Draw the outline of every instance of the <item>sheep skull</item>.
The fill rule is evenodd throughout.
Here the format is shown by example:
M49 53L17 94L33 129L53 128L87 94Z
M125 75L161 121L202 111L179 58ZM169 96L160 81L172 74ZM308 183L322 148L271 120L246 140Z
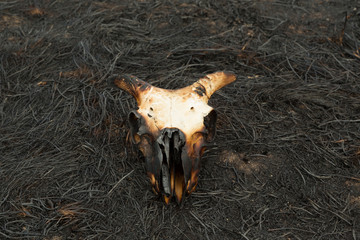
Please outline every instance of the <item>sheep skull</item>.
M236 77L233 73L227 72L218 72L208 75L191 85L181 89L173 90L162 89L153 86L141 80L134 76L127 75L119 77L115 76L111 78L110 83L127 92L133 96L136 100L138 105L138 109L130 112L129 117L131 139L138 147L143 154L146 160L146 167L149 178L155 192L162 194L167 204L174 195L178 203L181 202L185 193L189 194L195 190L198 180L200 164L200 160L207 143L213 139L215 134L216 113L214 109L207 104L210 97L217 90L234 81Z

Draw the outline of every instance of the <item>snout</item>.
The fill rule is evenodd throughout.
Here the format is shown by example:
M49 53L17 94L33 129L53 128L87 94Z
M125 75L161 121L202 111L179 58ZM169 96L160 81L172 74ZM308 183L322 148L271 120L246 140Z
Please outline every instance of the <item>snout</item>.
M187 150L185 134L179 129L175 128L164 128L160 133L156 141L161 151L161 156L159 160L160 168L159 184L160 190L167 204L171 198L175 196L178 203L181 202L183 196L186 191L186 184L190 178L191 172L191 161L188 155Z
M158 152L155 165L158 167L154 168L154 162L147 170L151 181L154 186L154 191L162 194L166 203L168 203L174 196L179 204L182 201L184 194L192 192L194 190L197 183L197 179L199 170L199 159L194 159L189 156L189 148L186 142L185 134L179 128L166 128L161 130L159 135L154 144L157 145ZM161 171L152 172L154 169L157 169Z
M197 132L189 136L178 128L167 128L159 129L157 135L148 133L147 123L142 116L133 110L129 115L130 129L130 134L134 143L138 145L145 158L147 174L152 185L154 192L162 195L167 204L174 197L178 203L182 202L184 194L188 194L195 190L198 178L200 166L200 159L205 145L207 133L203 132ZM206 121L204 122L208 125Z

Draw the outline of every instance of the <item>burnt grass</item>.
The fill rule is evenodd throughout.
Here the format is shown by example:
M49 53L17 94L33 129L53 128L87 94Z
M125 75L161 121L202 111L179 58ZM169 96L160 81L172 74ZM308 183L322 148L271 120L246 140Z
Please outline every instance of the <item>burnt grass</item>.
M357 0L303 1L261 0L257 1L79 1L27 1L0 1L0 239L39 239L54 240L79 239L360 239L360 6ZM209 102L218 112L217 137L203 157L198 188L179 207L174 201L167 205L153 193L146 175L143 156L127 141L127 114L137 106L131 96L125 92L107 86L106 81L113 74L132 74L156 86L173 89L189 85L206 74L224 70L233 71L237 76L237 81L214 94Z

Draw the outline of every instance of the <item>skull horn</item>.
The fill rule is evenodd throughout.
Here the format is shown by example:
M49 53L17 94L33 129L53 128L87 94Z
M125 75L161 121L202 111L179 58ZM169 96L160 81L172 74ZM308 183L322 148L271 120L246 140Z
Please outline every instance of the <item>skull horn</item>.
M153 86L145 81L141 80L135 76L131 75L125 75L121 76L115 75L109 79L109 84L110 86L114 86L114 85L132 95L136 100L138 104L139 106L145 94L145 92L148 92Z
M234 73L230 72L214 72L216 73L209 74L202 78L201 78L196 82L189 87L193 88L191 89L201 96L206 95L209 100L210 98L214 92L231 83L236 80L236 76Z

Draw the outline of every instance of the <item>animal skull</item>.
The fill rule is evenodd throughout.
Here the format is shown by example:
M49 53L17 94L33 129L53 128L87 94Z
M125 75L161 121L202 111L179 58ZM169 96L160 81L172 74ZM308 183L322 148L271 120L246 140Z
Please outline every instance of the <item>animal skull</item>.
M137 111L131 111L129 115L130 129L130 136L132 140L138 147L145 157L146 163L147 174L150 179L154 192L162 194L166 203L169 203L170 199L174 196L179 204L182 200L184 193L190 194L197 186L200 164L200 159L205 149L207 143L213 139L215 134L215 126L217 114L207 103L212 94L217 90L234 81L236 77L233 73L227 72L217 72L208 75L191 85L181 89L173 90L162 89L153 86L133 76L126 75L121 77L115 76L111 78L110 83L129 93L136 99L138 106Z

